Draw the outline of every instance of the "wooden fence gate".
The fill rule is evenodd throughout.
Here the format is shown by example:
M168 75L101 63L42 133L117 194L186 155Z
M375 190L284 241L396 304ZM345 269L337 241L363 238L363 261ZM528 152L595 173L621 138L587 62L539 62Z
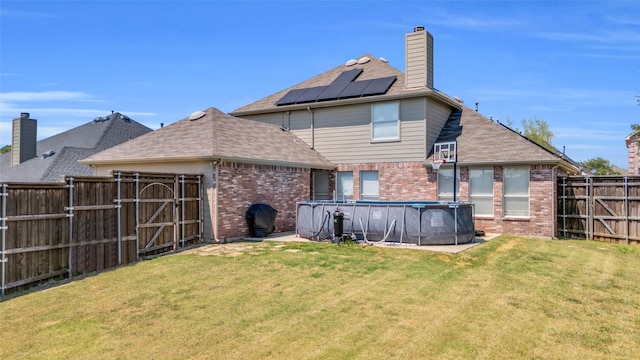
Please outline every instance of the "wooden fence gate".
M563 238L581 238L630 244L640 244L640 176L574 176L572 177L559 177L557 182L558 192L557 207L558 211L557 226L558 232L557 236Z
M202 241L203 217L203 175L196 175L116 172L113 177L67 177L65 183L23 184L12 183L0 185L0 297L9 292L21 291L53 278L66 278L99 271L134 262L142 257L164 253Z

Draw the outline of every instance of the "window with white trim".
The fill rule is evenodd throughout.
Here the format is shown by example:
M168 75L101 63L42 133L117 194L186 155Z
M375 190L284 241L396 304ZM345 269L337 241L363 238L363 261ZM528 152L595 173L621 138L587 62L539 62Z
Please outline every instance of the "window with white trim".
M389 103L373 104L371 110L372 115L371 122L371 140L399 140L399 102Z
M437 170L437 179L438 201L453 201L454 183L454 174L452 166L448 167L444 167L442 166ZM455 183L456 191L456 200L460 200L460 173L459 169L456 169Z
M336 194L337 200L343 201L346 200L353 200L353 173L350 171L343 171L337 173L336 180Z
M530 176L529 167L503 167L503 211L505 217L529 217L530 213L529 201L530 197Z
M378 179L378 171L361 171L360 174L360 200L378 200L379 197L378 192L379 188Z
M474 204L475 211L475 215L480 216L494 216L493 197L493 179L494 173L493 168L485 168L483 169L469 169L469 194L470 202Z

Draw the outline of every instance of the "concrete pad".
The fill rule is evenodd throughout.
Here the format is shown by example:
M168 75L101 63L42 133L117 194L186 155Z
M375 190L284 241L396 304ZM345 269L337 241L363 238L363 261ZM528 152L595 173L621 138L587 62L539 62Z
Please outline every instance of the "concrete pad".
M485 234L485 236L480 237L476 237L472 243L456 245L424 245L420 246L412 244L384 243L374 243L373 246L401 249L423 250L437 252L443 252L456 254L490 240L502 234ZM300 237L293 232L282 232L280 233L273 233L266 237L262 238L255 238L251 237L243 238L244 241L266 241L289 242L308 242L313 241L308 239Z

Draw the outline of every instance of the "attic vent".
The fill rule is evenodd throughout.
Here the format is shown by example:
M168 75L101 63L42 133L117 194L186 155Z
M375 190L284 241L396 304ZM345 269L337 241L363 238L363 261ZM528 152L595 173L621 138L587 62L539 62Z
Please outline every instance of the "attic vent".
M358 61L355 59L352 59L348 60L345 64L345 66L352 66L356 64L357 64Z
M192 121L197 120L205 116L206 114L205 112L201 111L196 111L189 116L189 120Z
M382 57L380 57L379 60L385 63L388 63L389 62L386 58Z
M53 150L49 150L51 151L48 151L42 154L41 157L43 159L53 156L55 153L55 151Z
M365 56L361 58L357 61L357 64L363 64L368 63L371 59L369 57Z

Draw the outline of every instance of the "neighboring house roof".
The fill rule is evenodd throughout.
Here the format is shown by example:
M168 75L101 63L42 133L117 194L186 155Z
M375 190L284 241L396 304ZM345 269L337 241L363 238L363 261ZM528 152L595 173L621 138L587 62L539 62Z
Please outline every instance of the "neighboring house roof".
M97 118L93 121L37 142L36 146L39 156L11 167L11 152L0 155L0 182L57 182L62 180L62 176L68 175L73 176L81 176L93 175L93 168L78 161L106 149L152 131L153 130L117 112L103 118ZM51 151L55 152L52 156L45 157L41 155Z
M334 165L292 133L277 126L231 116L224 113L215 108L209 108L200 114L197 112L188 117L131 141L96 154L80 161L85 164L102 164L146 162L185 161L202 160L221 160L308 168L335 169Z
M388 63L369 54L365 54L361 58L369 57L370 61L363 64L358 64L351 66L341 65L307 80L235 110L231 114L235 116L240 116L261 113L275 112L299 109L305 109L309 106L314 107L328 107L355 103L380 101L417 96L433 96L454 107L459 107L458 102L434 89L424 87L405 89L405 74ZM363 69L362 73L354 80L358 81L374 79L392 76L397 76L396 80L384 94L371 96L342 99L279 106L275 104L291 90L330 85L340 74L353 69Z
M577 172L580 166L572 160L559 152L551 151L504 125L486 118L476 111L463 105L461 109L453 111L444 126L436 142L446 142L457 141L457 156L461 165L483 165L496 163L509 164L560 164L567 170L571 172Z

